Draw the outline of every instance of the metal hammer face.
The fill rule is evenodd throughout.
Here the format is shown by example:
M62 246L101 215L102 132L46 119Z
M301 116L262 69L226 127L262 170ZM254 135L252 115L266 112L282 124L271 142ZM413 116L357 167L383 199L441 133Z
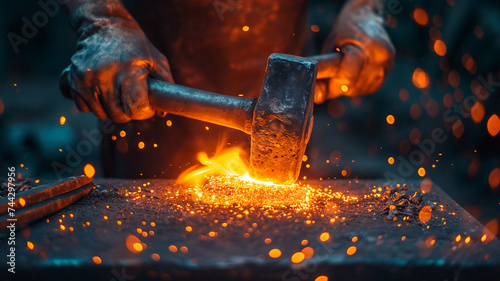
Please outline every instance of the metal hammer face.
M317 61L305 58L282 54L272 54L269 58L261 94L254 109L251 138L251 153L250 158L251 176L257 179L265 181L272 181L278 184L293 184L298 178L306 146L309 140L313 124L314 90L317 72Z

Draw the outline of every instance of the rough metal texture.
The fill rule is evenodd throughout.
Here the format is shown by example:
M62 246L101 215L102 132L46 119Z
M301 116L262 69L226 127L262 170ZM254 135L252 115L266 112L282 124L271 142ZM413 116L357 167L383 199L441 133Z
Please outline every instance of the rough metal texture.
M293 184L298 178L303 155L312 130L314 98L314 88L317 71L317 64L316 60L281 54L272 54L269 58L266 76L259 99L254 112L252 131L252 143L250 160L252 176L258 179L283 184Z
M360 198L351 204L341 200L317 203L313 211L303 210L299 212L285 207L272 208L205 205L194 201L197 197L167 180L134 181L116 180L96 180L97 188L81 201L18 233L16 241L16 280L183 280L312 280L323 274L334 280L497 280L500 273L500 242L495 238L489 237L482 243L483 227L436 186L423 198L439 204L427 225L414 220L410 222L388 220L379 211L386 204L373 194L384 192L381 181L369 181L351 182L342 180L307 182L312 186ZM306 247L314 248L314 256L294 265L289 259L294 253L302 251ZM3 262L0 269L0 280L11 280L12 275L6 271L7 264ZM138 252L127 246L127 240L141 244L143 250ZM419 182L409 182L407 192L413 192L421 187ZM268 256L269 250L281 249L281 256L275 259ZM1 252L6 254L9 247L2 237L0 247ZM329 232L329 239L322 243L319 238L323 232ZM357 251L351 256L345 252L353 245ZM103 262L98 265L92 260L97 255ZM33 251L27 248L27 240L34 244Z

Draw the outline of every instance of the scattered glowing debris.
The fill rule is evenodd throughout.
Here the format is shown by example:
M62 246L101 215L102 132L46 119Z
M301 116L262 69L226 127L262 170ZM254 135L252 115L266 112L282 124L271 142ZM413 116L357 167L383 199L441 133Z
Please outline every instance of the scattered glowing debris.
M90 164L86 164L84 167L84 174L88 177L90 178L94 176L95 174L95 168Z
M419 220L423 223L427 223L432 217L432 209L430 206L426 205L420 210L419 215Z
M298 263L302 262L305 258L305 254L301 252L297 252L292 255L291 260L294 263Z
M483 120L485 113L484 106L478 101L472 106L471 111L471 117L475 123L479 123Z
M392 165L393 164L395 163L395 159L393 157L389 157L388 159L388 163Z
M455 241L458 242L461 240L461 235L460 234L456 236Z
M436 40L434 43L434 51L440 56L445 56L446 52L447 52L447 48L445 44L442 40Z
M140 141L138 144L138 148L141 149L143 149L145 146L144 142Z
M466 245L467 244L471 241L471 239L470 236L466 237L464 241L465 241Z
M304 253L305 257L305 259L309 259L309 258L313 257L314 253L314 249L311 247L306 247L300 252Z
M429 78L427 74L421 69L420 68L416 68L414 72L412 77L412 81L415 86L420 89L424 89L428 87L429 85Z
M175 245L171 245L170 244L169 249L172 253L176 253L178 250L176 246Z
M268 253L271 258L279 258L281 255L281 251L278 249L273 249L268 252L270 253Z
M500 118L495 114L493 114L488 120L487 125L487 129L491 136L495 137L499 132L500 130Z
M493 189L497 188L500 184L500 168L497 167L490 172L488 180L491 188Z
M420 185L421 192L425 193L429 193L432 189L433 185L432 180L430 178L427 178L423 179Z
M351 255L355 254L357 250L356 246L352 246L348 248L347 251L347 255Z
M395 120L395 117L392 115L388 115L386 118L387 123L390 124L394 124Z
M133 253L136 254L142 251L143 250L143 246L139 238L131 234L127 236L125 243L128 250Z
M101 258L97 256L94 256L92 259L95 264L100 265L102 262Z
M19 205L20 203L21 207L24 207L26 203L25 199L23 198L19 198Z
M327 232L325 232L321 234L320 237L320 241L325 242L329 240L330 238L330 234Z
M418 170L418 175L422 177L424 177L426 174L426 172L424 168L422 167L421 166Z
M151 258L155 261L159 261L160 259L160 258L159 254L155 253L154 252L151 256Z
M428 19L429 21L428 15L426 11L420 8L416 8L413 13L413 17L416 22L420 25L424 26L428 24Z

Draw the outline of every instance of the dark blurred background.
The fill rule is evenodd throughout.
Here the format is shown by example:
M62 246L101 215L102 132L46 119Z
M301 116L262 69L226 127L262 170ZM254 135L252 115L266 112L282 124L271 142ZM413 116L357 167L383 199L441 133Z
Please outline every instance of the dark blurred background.
M434 1L388 0L385 16L388 31L396 47L397 55L394 69L381 90L376 95L354 98L340 98L315 107L316 122L302 173L309 178L382 178L387 180L430 179L496 234L500 217L500 147L499 143L500 113L500 3L496 1L448 0ZM16 36L22 36L23 18L31 22L42 9L35 1L8 1L0 11L1 31L4 36L0 46L0 167L16 166L18 171L32 178L57 178L53 165L54 161L65 164L68 151L85 138L83 132L97 128L97 120L92 114L80 114L71 101L63 98L58 89L58 75L69 63L70 58L75 49L76 37L68 25L66 16L62 9L46 18L33 34L17 46L10 41ZM314 42L318 53L324 39L329 33L343 1L325 1L315 0L310 2L310 23ZM82 174L84 165L89 162L97 169L97 176L102 175L98 147L94 146L70 171L74 174ZM442 130L444 141L432 141L431 133L435 130Z

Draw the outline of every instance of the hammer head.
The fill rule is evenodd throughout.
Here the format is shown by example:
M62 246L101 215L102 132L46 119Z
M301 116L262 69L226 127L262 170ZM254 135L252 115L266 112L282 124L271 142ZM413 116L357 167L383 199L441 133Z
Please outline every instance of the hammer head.
M317 72L317 61L310 59L282 54L272 54L269 58L265 77L260 96L254 109L251 138L251 151L250 158L251 174L254 178L265 181L271 181L277 184L293 184L298 178L305 149L311 133L313 122L314 90Z

